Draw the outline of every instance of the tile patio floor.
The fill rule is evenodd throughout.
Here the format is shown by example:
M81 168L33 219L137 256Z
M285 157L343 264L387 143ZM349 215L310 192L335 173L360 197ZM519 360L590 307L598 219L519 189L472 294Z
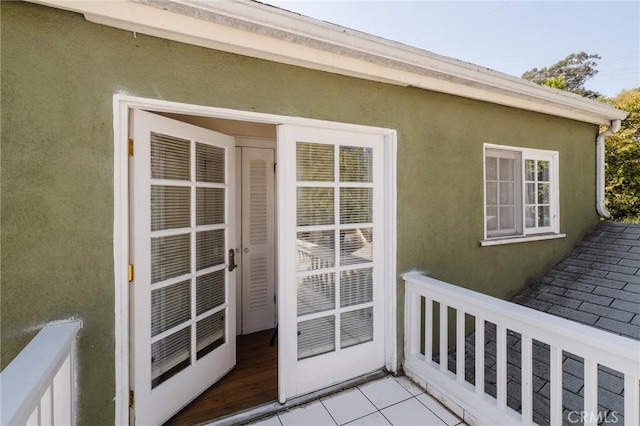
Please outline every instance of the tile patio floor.
M466 425L463 421L405 377L396 377L388 376L383 378L334 394L258 421L251 424L258 426L305 426L354 425L435 426L449 426Z

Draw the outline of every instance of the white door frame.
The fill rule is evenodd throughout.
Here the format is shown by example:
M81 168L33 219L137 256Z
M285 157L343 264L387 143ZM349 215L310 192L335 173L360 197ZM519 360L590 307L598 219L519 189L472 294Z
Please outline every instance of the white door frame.
M388 243L385 259L385 341L385 367L394 373L397 369L397 345L396 318L397 304L396 288L397 284L396 267L396 185L397 131L390 129L260 113L197 105L137 97L123 94L115 94L113 98L114 162L114 226L113 231L115 298L115 409L115 425L129 424L129 308L128 289L129 239L129 202L128 197L129 187L128 163L129 113L130 109L142 109L150 111L202 116L270 124L289 124L379 134L384 136L385 142L384 154L385 168L384 191L387 197L384 212L387 224L384 229L385 239ZM280 207L278 200L277 211Z

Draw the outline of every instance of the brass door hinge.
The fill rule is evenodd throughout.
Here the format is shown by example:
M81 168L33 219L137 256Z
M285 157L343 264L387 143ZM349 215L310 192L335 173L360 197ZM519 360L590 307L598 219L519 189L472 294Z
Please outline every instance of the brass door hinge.
M129 264L128 267L128 281L131 282L134 280L134 266L133 264Z
M134 154L134 142L133 138L129 138L128 141L128 154L129 156L133 156Z
M129 392L129 407L132 408L134 407L134 392L135 391L131 390Z

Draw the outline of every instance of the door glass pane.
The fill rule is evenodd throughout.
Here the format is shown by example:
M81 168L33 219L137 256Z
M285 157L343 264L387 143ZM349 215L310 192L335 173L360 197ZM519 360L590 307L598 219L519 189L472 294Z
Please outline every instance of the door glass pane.
M493 231L497 230L498 222L497 213L498 215L497 207L487 207L486 219L487 223L487 231Z
M299 232L297 235L297 270L301 271L321 269L329 268L335 266L335 233L333 230L325 231Z
M549 204L550 197L549 195L549 191L550 185L547 183L542 183L538 184L538 203L541 204Z
M219 183L225 183L225 149L201 143L196 143L196 180L200 182Z
M336 304L335 299L335 274L332 272L297 278L297 296L298 316L334 309Z
M225 263L225 238L224 229L219 230L196 232L196 266L197 270L200 270Z
M151 349L152 389L160 384L186 368L190 365L190 327L185 328L158 341L152 344Z
M536 207L534 206L527 206L526 208L525 206L525 211L526 227L529 228L536 227Z
M499 210L500 217L499 220L500 229L503 230L515 229L515 207L500 207Z
M167 229L189 227L190 225L190 187L166 186L161 186L153 185L151 188L151 231Z
M190 180L190 141L188 140L151 132L151 177L155 179L165 179L186 180Z
M155 336L190 319L191 313L190 279L182 282L152 291L151 296L151 336Z
M487 205L497 205L498 201L498 183L494 182L487 182L486 185L486 199Z
M373 192L373 188L340 188L340 224L365 223L369 223L373 221L372 202Z
M196 187L196 226L217 224L221 224L225 222L225 189L221 188L210 188Z
M538 181L544 182L548 182L550 181L550 177L549 166L550 165L549 161L538 161Z
M203 275L196 278L196 314L198 315L215 308L225 303L225 269Z
M370 308L361 309L341 314L340 332L341 348L344 348L367 342L373 340L373 307L368 307Z
M515 205L515 194L514 183L509 182L507 183L502 183L502 181L499 185L500 193L499 191L500 205Z
M550 207L548 206L539 206L538 209L538 226L542 227L549 226L550 226Z
M501 158L499 160L499 180L504 181L514 181L515 177L514 169L515 159Z
M487 156L486 159L486 180L497 180L498 175L497 170L497 160L499 160L495 157L491 157Z
M316 319L305 321L298 323L298 360L334 351L335 349L335 316L329 316Z
M298 142L296 150L297 174L297 181L334 181L335 174L334 171L334 145L325 144Z
M340 231L340 245L341 265L346 265L370 262L372 261L372 228L358 228L351 230L344 230Z
M535 190L536 184L534 183L526 183L526 204L535 204L536 202L536 188Z
M170 278L179 276L190 272L190 234L183 234L174 236L158 237L151 238L151 283L159 282Z
M340 275L340 307L346 307L366 303L373 301L373 283L372 268L342 271Z
M528 181L535 181L536 173L536 161L534 160L525 160L525 180Z
M334 188L312 187L299 187L297 190L297 226L324 225L335 223L334 214L335 209L334 204Z
M364 147L340 146L339 149L340 173L340 182L372 182L372 149Z
M198 321L196 325L197 359L200 359L221 345L225 342L225 324L224 311L223 311Z

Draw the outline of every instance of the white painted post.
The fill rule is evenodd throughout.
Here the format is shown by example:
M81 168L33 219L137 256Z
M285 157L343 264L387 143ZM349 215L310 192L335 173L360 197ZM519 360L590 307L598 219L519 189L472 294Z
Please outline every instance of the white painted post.
M624 374L624 414L625 426L636 426L640 424L640 405L638 401L640 400L640 394L639 387L640 379L629 374Z
M406 291L407 291L406 296L407 304L406 320L408 328L407 331L407 356L418 354L420 351L420 297L414 290L411 285L408 285Z
M562 416L563 412L562 399L562 380L563 376L562 359L562 350L555 346L551 346L550 349L550 425L558 425L562 424Z
M584 421L584 426L594 426L597 424L598 408L598 391L597 378L598 366L594 361L584 358L584 412L586 413L586 417Z
M533 413L532 408L532 400L533 396L532 389L532 340L530 336L522 335L521 340L522 347L521 350L521 387L521 401L522 425L528 425L532 424Z
M465 381L465 325L464 321L465 317L465 312L458 308L456 311L456 379L459 384Z
M503 325L496 324L496 338L497 344L496 351L497 355L496 376L496 383L497 389L496 396L498 409L502 410L506 410L506 384L507 380L506 369L507 371L506 362L506 329Z
M475 319L475 390L477 395L484 395L484 384L485 380L484 373L485 364L484 360L485 348L485 334L484 330L485 322L483 318L476 316Z

